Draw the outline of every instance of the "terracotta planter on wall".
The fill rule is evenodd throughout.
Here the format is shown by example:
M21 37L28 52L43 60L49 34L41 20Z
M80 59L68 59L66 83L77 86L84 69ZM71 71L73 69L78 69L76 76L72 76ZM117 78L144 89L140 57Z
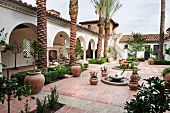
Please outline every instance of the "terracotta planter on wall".
M75 64L77 65L71 66L71 72L74 78L75 77L79 77L81 73L81 66L79 64Z
M130 89L136 91L138 87L138 82L133 82L129 81L128 85Z
M43 87L45 82L45 78L43 74L39 73L32 73L34 74L29 74L25 77L24 82L25 83L29 82L32 86L31 88L31 92L32 94L36 94L40 92L41 91Z
M90 80L89 80L91 84L92 85L96 85L98 82L98 78L90 78Z
M163 76L163 78L165 81L166 84L169 79L170 81L170 73L167 73L167 74Z
M154 63L154 59L150 58L148 60L149 65L153 65Z

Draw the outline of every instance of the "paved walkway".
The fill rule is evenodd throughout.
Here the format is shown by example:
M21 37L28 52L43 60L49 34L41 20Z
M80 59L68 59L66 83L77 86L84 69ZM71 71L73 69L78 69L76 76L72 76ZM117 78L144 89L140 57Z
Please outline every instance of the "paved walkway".
M105 84L100 81L99 81L98 85L90 85L89 80L90 76L89 72L92 71L97 71L98 73L99 79L101 79L100 68L104 66L108 67L108 71L109 75L115 74L122 71L118 70L113 70L112 67L119 65L117 61L115 61L111 63L107 63L100 65L98 65L90 64L88 70L84 71L81 76L76 78L72 77L69 77L64 79L47 85L43 87L43 89L40 94L34 95L40 98L42 98L50 92L50 88L55 86L56 85L59 95L59 101L64 104L67 104L55 113L121 113L125 112L123 108L126 102L126 101L130 101L137 92L138 91L134 91L130 90L128 86L116 86ZM138 67L141 69L138 73L141 77L140 84L142 83L144 78L145 79L154 76L160 76L161 71L165 68L170 66L168 65L148 65L147 62L141 62ZM16 100L15 99L11 101L11 108L12 112L10 113L17 113L22 109L24 108L24 104L26 99L31 97L26 97L20 102ZM0 104L0 113L5 113L7 104L5 103L4 105ZM31 109L37 108L36 107L35 101L29 101L29 102ZM123 74L128 78L129 78L132 72L131 71L127 71Z

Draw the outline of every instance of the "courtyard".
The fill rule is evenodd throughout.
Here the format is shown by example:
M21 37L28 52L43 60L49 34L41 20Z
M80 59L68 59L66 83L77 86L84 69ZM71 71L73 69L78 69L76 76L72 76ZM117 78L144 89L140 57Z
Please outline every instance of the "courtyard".
M11 102L11 113L16 113L20 112L21 109L24 109L25 101L26 99L30 99L31 96L33 96L43 99L44 96L50 93L50 88L56 86L59 96L59 102L60 102L66 105L54 113L121 113L125 112L123 108L126 102L126 101L130 101L137 92L138 91L134 91L130 90L128 86L117 86L109 85L104 83L99 80L98 84L96 85L90 85L89 80L90 76L89 72L94 71L98 72L98 76L100 80L101 78L101 72L100 68L104 66L108 67L108 74L111 75L118 73L121 70L115 70L111 68L118 65L118 61L113 61L112 63L108 63L108 62L101 65L93 64L89 64L89 65L88 69L82 72L80 77L72 77L71 75L67 75L66 74L67 78L54 82L44 86L42 90L39 94L32 95L27 97L24 97L22 101L18 101L17 99L12 99ZM146 79L150 77L156 76L160 77L161 71L165 68L169 67L169 65L148 65L147 61L139 63L138 68L141 70L137 72L141 77L139 84L143 83L145 81L142 79ZM0 104L0 113L6 113L7 111L7 103L6 100L4 104ZM32 110L36 108L36 101L32 100L30 101L29 102L30 110ZM132 72L133 71L125 71L123 75L129 78Z

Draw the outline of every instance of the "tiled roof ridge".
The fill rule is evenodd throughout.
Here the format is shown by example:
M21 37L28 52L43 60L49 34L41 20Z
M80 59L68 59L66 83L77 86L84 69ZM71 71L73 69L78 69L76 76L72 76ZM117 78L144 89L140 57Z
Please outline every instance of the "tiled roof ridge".
M142 34L145 38L146 36L146 42L158 42L159 40L159 34ZM131 34L129 35L123 35L123 36L120 40L120 42L127 42L127 41L132 39L133 37L133 35ZM169 34L165 33L167 34L164 34L165 41L167 39L169 39Z
M32 6L32 5L22 1L23 0L8 0L14 2L21 5L26 6L26 7L31 8L35 10L38 8L36 6ZM70 21L66 19L61 17L62 16L58 16L54 14L50 13L46 11L48 15L51 15L53 17L58 18L64 21L70 22ZM94 33L98 34L98 33L88 29L82 26L77 24L77 26L89 31Z

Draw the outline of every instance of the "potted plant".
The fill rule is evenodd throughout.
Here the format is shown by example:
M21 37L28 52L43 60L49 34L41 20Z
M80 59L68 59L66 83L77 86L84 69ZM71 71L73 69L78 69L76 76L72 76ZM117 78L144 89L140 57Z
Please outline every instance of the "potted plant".
M139 85L138 91L136 95L134 95L134 97L130 102L126 102L126 104L124 108L129 113L166 113L164 112L169 111L170 99L169 93L170 85L169 83L165 83L165 85L163 80L162 80L158 77L153 77L148 79L144 79L146 82L146 86L144 83L141 85Z
M169 81L170 79L170 68L166 68L161 72L161 76L163 76L163 78L167 84L168 79Z
M109 46L107 51L109 54L108 61L110 64L113 60L113 58L111 56L112 50L110 46Z
M152 58L153 52L151 47L150 52L151 57L148 59L148 64L151 65L155 64L154 63L154 59Z
M103 66L105 67L101 67L101 73L102 77L104 77L108 75L107 71L107 67Z
M90 80L89 80L91 84L92 85L96 85L98 82L97 72L93 71L95 72L92 71L90 73L89 71L91 78L90 76Z
M136 91L138 87L138 82L140 79L140 77L137 72L137 68L134 67L132 73L131 77L130 75L130 80L128 84L129 88L132 90Z
M43 51L43 47L36 41L35 40L32 44L32 48L33 50L31 52L32 57L33 55L34 60L33 65L34 63L34 67L33 71L27 73L29 74L25 77L24 82L24 83L28 82L32 85L31 92L32 90L32 94L36 94L40 92L44 85L45 79L43 74L41 74L41 70L39 69L35 69L35 63L38 58L38 56L42 55L44 50Z

